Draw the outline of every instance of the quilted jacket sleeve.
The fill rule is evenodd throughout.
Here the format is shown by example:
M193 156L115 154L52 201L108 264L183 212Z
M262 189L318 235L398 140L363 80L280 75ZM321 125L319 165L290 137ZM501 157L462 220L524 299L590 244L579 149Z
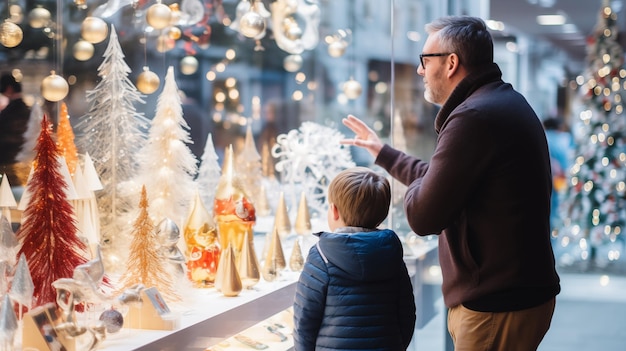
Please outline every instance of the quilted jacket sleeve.
M316 341L324 315L327 290L329 278L326 266L316 246L313 246L310 251L296 287L296 292L294 304L294 349L297 351L315 351Z

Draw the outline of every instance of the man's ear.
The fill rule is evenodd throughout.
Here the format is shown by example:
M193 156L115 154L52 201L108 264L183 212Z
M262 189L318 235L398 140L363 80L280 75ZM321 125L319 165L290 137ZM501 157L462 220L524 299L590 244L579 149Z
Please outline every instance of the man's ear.
M452 53L446 58L446 62L445 62L447 70L447 75L449 78L453 76L460 68L460 63L458 55L454 53Z

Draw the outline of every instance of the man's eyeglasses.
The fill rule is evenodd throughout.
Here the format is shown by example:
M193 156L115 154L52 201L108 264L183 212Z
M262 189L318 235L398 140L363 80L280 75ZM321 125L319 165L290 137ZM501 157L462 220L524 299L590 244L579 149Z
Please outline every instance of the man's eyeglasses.
M451 53L431 53L429 54L421 54L419 55L420 61L422 67L425 68L424 62L423 59L425 57L441 57L453 54Z

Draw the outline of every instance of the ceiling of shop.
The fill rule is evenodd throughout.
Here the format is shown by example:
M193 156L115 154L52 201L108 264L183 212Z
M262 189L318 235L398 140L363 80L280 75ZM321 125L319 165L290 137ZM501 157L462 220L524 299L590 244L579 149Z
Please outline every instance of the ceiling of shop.
M511 33L522 32L545 40L552 45L566 51L575 61L584 62L586 54L586 37L592 33L598 19L604 0L490 0L490 19L501 21ZM573 33L565 33L562 26L542 26L537 23L536 15L553 15L562 13L567 19L567 23L575 25L577 31ZM624 8L623 0L610 0L612 10L618 14L618 25L621 33L625 33L620 40L625 44L626 28L626 12Z

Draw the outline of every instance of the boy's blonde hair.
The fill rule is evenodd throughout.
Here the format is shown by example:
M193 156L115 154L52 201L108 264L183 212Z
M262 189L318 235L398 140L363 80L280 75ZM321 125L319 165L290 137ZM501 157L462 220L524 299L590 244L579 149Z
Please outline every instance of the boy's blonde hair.
M328 198L329 202L335 205L339 212L345 224L349 226L368 228L375 228L383 222L388 214L391 198L391 191L389 182L384 176L364 167L355 167L340 172L331 182L328 189Z

